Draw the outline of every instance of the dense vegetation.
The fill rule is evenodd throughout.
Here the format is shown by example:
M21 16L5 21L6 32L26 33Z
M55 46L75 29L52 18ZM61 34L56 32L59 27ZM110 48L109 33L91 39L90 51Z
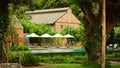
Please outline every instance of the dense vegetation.
M73 54L75 55L70 55L66 54L66 55L59 54L59 55L56 54L52 55L54 54L45 55L41 54L43 55L37 55L33 54L28 51L23 51L25 50L21 51L16 51L18 52L14 51L10 51L9 54L9 62L16 63L20 62L18 61L21 60L22 65L27 66L40 65L38 64L46 63L57 64L64 63L69 64L67 63L71 63L75 64L73 63L79 64L80 62L83 66L87 67L85 66L89 67L92 66L97 67L95 66L99 67L101 66L97 63L93 64L85 62L87 61L87 60L85 55L77 55ZM120 53L113 52L112 54L107 54L106 59L108 61L120 61L119 57L120 55ZM109 68L110 64L109 62L106 62L107 67ZM21 55L21 59L20 57Z
M39 35L41 35L45 33L51 34L52 35L56 33L54 31L53 33L52 27L50 25L44 24L37 25L32 23L31 22L24 19L21 19L20 21L22 24L24 28L24 33L35 33Z
M3 1L1 0L0 9L0 25L4 25L0 27L0 44L2 45L4 41L5 46L7 41L6 39L7 33L7 28L10 22L10 19L8 15L11 14L8 11L8 5L9 3L13 3L14 14L20 19L25 18L30 18L25 16L24 15L24 11L29 10L43 9L50 8L64 7L69 6L74 10L73 13L75 13L76 16L83 21L85 29L85 45L88 57L88 60L94 62L98 59L97 53L101 51L100 46L101 48L101 31L102 25L101 20L102 14L102 4L101 0L58 0L60 1L56 0L5 0ZM118 22L120 14L120 6L119 4L120 0L107 0L106 4L107 22L107 36L108 36L115 24ZM4 56L4 52L1 45L0 51L1 49L1 57L0 59L1 61ZM118 35L117 37L119 37Z
M61 53L51 54L45 54L47 55L43 54L32 54L28 48L27 46L10 46L9 49L9 62L14 63L20 63L21 60L21 64L25 66L31 66L38 65L43 63L47 63L56 64L64 63L69 64L67 63L71 63L75 64L73 63L79 64L80 62L83 66L92 67L90 66L95 67L99 67L101 66L97 63L94 64L93 62L93 64L89 63L87 63L86 55L82 54L78 55L74 54L73 56L72 52L70 56L70 54L61 54L63 53L59 54ZM120 53L118 52L108 52L106 58L107 61L120 61L120 57L119 59ZM106 66L109 68L110 67L110 63L108 62L106 62Z
M47 33L51 35L53 35L57 33L53 31L51 26L46 24L41 24L37 25L32 23L31 22L24 19L21 19L20 21L22 24L24 28L24 33L35 33L39 35L41 35ZM79 27L75 29L69 26L68 26L63 29L62 29L60 33L63 35L70 34L74 36L75 38L74 39L70 39L69 41L73 41L74 42L72 43L77 42L83 41L84 42L85 35L83 34L85 33L84 30L84 28L82 24L80 27L79 25ZM36 40L37 41L41 40L40 41L42 42L38 42L38 43L42 43L43 42L41 41L45 42L43 38ZM48 41L51 41L51 39L48 39ZM54 40L54 39L53 38L53 40Z

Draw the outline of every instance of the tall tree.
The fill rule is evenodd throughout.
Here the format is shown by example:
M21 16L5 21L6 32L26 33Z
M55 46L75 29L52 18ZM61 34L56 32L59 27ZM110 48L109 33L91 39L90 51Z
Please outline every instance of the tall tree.
M6 43L6 38L5 40L7 29L5 28L7 28L9 24L9 20L8 16L9 14L7 6L8 8L8 2L9 4L10 0L3 0L5 1L0 0L0 26L1 24L0 31L0 54L1 58L0 56L0 62L4 62L5 58L5 53L3 49L3 42Z
M1 62L5 61L3 60L6 59L5 56L5 50L3 48L3 43L5 47L7 44L7 38L6 40L7 34L7 29L10 21L9 14L8 5L9 3L13 3L14 5L21 4L26 4L24 3L28 4L28 2L30 2L29 5L31 3L32 4L31 0L0 0L0 26L1 24L0 31L0 54L1 58L0 56L0 62Z
M83 12L85 16L85 22L84 22L86 34L86 44L85 48L88 56L88 61L93 62L95 62L98 58L99 57L97 53L101 51L101 34L102 22L101 24L102 16L102 1L100 0L70 0L72 4L73 3L76 4L80 7ZM106 24L107 30L106 28L107 37L108 35L111 31L115 24L118 20L120 16L120 0L106 0Z

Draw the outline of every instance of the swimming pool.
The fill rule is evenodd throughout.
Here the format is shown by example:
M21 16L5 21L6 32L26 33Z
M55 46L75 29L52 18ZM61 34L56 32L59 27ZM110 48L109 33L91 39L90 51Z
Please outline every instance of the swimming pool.
M80 53L78 52L82 53L80 52L85 52L85 49L83 48L44 48L42 49L31 49L31 53L37 54L40 53L68 53L71 52L69 53L74 52Z

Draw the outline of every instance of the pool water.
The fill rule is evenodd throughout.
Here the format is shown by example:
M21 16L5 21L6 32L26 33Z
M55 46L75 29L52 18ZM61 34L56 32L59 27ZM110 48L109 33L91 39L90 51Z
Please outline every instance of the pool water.
M83 48L45 48L43 49L33 49L32 48L31 53L63 53L66 52L64 53L75 52L85 52L85 49Z

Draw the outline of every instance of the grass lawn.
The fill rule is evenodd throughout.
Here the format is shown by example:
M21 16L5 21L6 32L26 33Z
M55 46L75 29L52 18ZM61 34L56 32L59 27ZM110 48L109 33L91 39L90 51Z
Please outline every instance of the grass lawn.
M80 64L55 64L54 65L47 67L44 68L82 68L82 65Z
M111 68L120 68L120 64L113 64Z
M80 64L56 64L52 65L44 68L87 68L89 67L84 67ZM112 64L112 67L110 68L120 68L120 64ZM98 68L97 66L96 68Z

